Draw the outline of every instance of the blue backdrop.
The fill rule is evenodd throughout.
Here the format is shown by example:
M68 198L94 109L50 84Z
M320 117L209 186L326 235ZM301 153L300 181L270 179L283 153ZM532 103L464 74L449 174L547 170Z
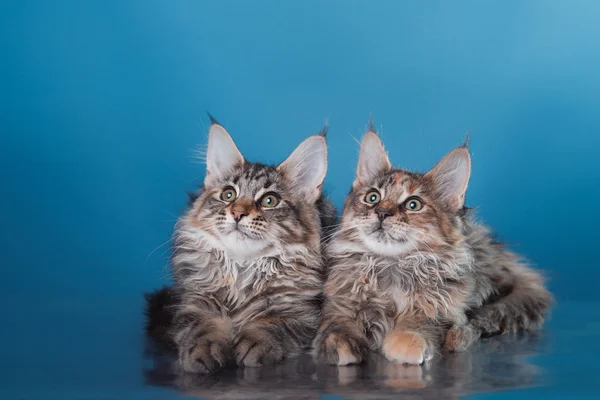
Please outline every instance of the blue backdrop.
M325 186L339 207L353 178L360 138L372 113L395 165L424 171L472 132L473 170L467 203L478 208L480 217L551 277L551 287L560 300L598 300L599 261L597 262L600 124L600 1L529 1L448 2L280 1L1 1L0 5L0 170L2 197L0 300L12 304L3 318L14 327L7 335L45 347L41 361L30 354L16 363L23 367L40 362L37 379L46 377L40 370L51 368L60 351L52 346L59 329L79 318L80 325L62 340L79 354L62 366L81 381L97 379L79 368L84 360L98 363L115 361L119 358L90 345L86 335L112 336L124 346L136 346L142 292L166 282L169 239L175 219L187 201L185 193L201 182L205 168L194 159L194 149L205 143L209 110L227 127L248 160L281 162L304 137L319 130L329 117L330 168ZM106 377L127 387L127 365L116 365ZM16 384L22 371L17 368L4 377ZM47 376L49 386L59 385L60 378ZM8 356L19 356L18 346L12 346ZM112 312L117 306L123 311L116 317Z

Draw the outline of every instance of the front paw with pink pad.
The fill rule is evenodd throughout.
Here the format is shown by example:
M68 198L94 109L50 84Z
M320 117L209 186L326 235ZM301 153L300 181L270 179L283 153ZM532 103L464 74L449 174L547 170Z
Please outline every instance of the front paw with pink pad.
M417 333L409 331L392 331L385 337L382 348L382 352L389 361L406 364L419 365L431 358L430 352L425 339Z

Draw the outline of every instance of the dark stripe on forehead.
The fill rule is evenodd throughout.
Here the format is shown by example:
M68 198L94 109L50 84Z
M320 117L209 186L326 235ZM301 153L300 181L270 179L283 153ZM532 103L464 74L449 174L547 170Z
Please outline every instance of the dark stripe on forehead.
M387 183L389 185L394 185L396 182L396 173L392 173L388 176Z
M407 170L399 169L395 169L388 173L386 177L388 179L384 182L388 185L393 185L397 183L403 184L407 182L412 181L421 182L422 174L412 172Z
M285 190L285 181L275 167L258 163L246 163L243 169L239 170L235 178L234 183L240 187L244 191L250 191L247 193L255 193L261 189L265 189L275 187L277 191Z
M394 184L395 182L395 172L397 171L392 171L381 175L375 182L375 186L380 187L380 188L390 186Z
M259 180L267 177L274 172L274 168L269 166L261 165L263 164L252 164L245 170L243 175L245 179Z

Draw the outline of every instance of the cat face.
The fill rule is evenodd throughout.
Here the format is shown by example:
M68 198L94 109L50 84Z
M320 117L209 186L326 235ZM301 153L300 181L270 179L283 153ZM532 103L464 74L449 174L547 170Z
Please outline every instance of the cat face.
M342 234L371 252L386 256L399 256L415 250L434 251L440 247L453 243L460 234L460 219L464 205L464 197L470 173L470 157L466 148L459 148L452 151L430 171L424 175L392 168L382 142L374 132L368 132L362 141L356 178L351 191L346 200L342 221Z
M276 167L246 162L227 132L221 125L213 124L210 130L207 157L207 173L202 194L194 203L187 217L202 237L213 247L224 251L237 258L246 258L264 255L283 246L306 245L312 241L318 243L320 231L319 221L316 203L321 195L321 187L325 176L327 151L324 136L311 136L298 146L288 159Z

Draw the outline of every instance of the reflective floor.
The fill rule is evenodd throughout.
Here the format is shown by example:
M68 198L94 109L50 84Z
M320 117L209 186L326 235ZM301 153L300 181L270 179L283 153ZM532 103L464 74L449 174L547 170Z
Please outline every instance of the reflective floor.
M541 385L545 375L540 368L528 362L527 357L543 349L543 338L530 336L518 338L495 338L479 344L469 352L446 356L423 367L391 364L379 356L373 356L365 366L333 367L315 364L307 354L278 366L262 368L249 368L224 372L216 376L172 375L168 374L170 361L158 362L145 373L149 384L174 386L183 395L211 399L319 399L323 393L334 393L348 399L396 399L401 392L404 399L422 399L459 398L467 394Z
M477 398L498 397L514 398L520 396L529 398L539 396L545 398L600 397L599 385L596 381L595 354L600 347L596 341L600 332L599 315L594 305L565 304L558 307L544 331L538 334L496 337L482 340L464 353L444 355L422 367L393 364L374 354L366 365L358 366L334 367L315 364L310 356L304 355L279 366L260 368L250 368L226 371L214 376L180 375L170 373L172 361L149 349L148 355L152 365L144 371L146 382L151 385L173 387L181 396L212 399L318 399L322 396L330 398L358 399L454 399L472 396ZM581 368L583 372L573 373Z
M465 353L444 356L423 367L409 367L389 363L378 356L373 356L366 365L353 367L333 367L315 364L307 354L279 366L230 370L211 377L172 374L172 360L145 341L142 332L141 297L129 298L100 299L87 303L54 300L28 307L36 311L35 317L19 312L17 308L8 308L1 316L2 327L15 327L3 332L1 353L4 367L0 376L0 399L135 399L165 399L188 398L223 399L378 399L536 398L545 399L600 398L600 378L596 359L600 353L600 309L596 304L566 303L559 304L543 332L537 335L507 336L482 340Z

